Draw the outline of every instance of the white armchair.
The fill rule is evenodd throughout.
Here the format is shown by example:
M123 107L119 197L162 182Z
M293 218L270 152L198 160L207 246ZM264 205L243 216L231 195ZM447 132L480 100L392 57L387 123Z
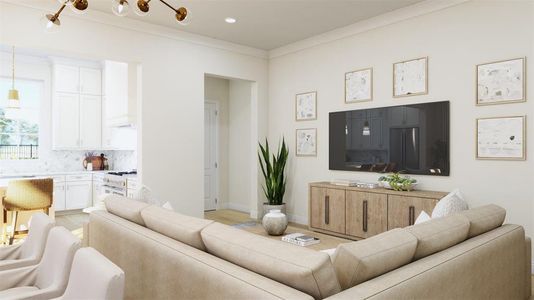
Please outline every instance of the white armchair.
M89 248L83 248L77 251L74 260L67 287L64 295L54 300L122 300L124 292L124 272L116 265L94 249Z
M63 227L55 227L50 230L42 259L38 265L25 267L3 271L0 272L0 299L6 300L11 299L48 299L58 297L63 294L66 288L70 271L75 253L79 248L81 243L79 239Z
M14 245L4 247L0 247L0 271L29 266L37 265L41 259L50 229L55 225L55 221L44 213L40 212L32 215L29 227L29 233L24 242Z

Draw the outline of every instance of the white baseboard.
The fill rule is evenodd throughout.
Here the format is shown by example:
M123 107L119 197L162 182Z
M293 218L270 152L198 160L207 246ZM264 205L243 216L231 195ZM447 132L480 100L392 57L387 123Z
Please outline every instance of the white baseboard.
M258 211L255 210L250 212L250 217L253 219L257 219L258 217Z
M243 212L248 213L250 212L250 207L247 205L240 204L236 203L230 203L232 202L228 203L228 207L226 208Z
M304 216L295 215L291 214L288 214L288 221L291 222L303 225L308 225L308 218Z

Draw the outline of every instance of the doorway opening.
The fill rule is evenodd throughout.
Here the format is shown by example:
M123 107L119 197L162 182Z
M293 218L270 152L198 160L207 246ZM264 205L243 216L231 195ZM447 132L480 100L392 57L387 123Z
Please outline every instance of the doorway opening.
M223 209L230 209L251 213L251 183L256 179L251 177L252 163L252 155L251 151L252 135L251 118L253 82L244 80L227 78L206 74L204 84L205 91L204 106L204 211Z

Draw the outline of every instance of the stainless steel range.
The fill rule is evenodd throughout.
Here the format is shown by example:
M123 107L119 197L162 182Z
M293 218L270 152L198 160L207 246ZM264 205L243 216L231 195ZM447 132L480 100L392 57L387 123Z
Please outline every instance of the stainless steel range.
M102 186L104 194L114 194L126 197L127 195L127 179L129 178L136 177L137 171L129 171L127 172L109 172L104 176L103 181L103 186Z

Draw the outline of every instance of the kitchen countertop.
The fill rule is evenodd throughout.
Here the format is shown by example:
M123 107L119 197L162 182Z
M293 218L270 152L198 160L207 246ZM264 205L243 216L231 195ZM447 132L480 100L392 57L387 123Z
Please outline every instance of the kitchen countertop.
M0 179L23 178L27 178L47 176L61 175L65 175L88 174L104 174L108 172L112 172L115 170L99 170L91 171L81 170L79 171L53 171L47 172L43 171L37 172L13 173L0 174Z

